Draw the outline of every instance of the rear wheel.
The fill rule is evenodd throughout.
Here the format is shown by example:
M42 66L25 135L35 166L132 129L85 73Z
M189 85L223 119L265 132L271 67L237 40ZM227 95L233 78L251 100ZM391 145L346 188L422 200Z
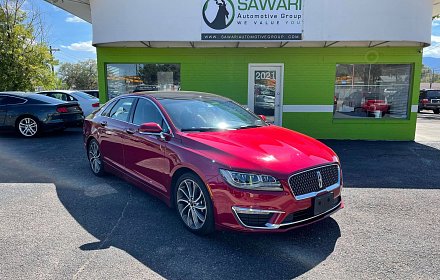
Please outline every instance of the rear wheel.
M93 139L89 142L88 147L88 157L91 169L94 174L95 175L99 177L103 176L105 173L103 165L102 156L100 152L99 143L94 139Z
M21 136L28 137L33 137L37 136L40 132L40 127L39 122L33 117L27 116L19 119L16 126L17 131Z
M440 109L435 109L433 110L434 114L439 114L440 113Z
M175 204L181 220L188 229L192 232L199 235L206 235L214 231L214 219L212 203L209 194L205 185L197 176L191 173L184 173L177 181L175 189Z

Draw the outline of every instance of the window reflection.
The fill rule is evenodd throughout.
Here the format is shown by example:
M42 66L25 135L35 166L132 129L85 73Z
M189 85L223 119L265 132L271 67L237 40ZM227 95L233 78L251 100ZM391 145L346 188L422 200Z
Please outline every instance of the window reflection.
M111 99L122 94L135 92L148 91L158 91L162 90L171 91L175 91L180 90L180 64L107 64L106 71L108 98Z
M411 85L412 73L412 66L408 64L338 64L336 71L335 93L334 100L334 118L397 118L402 119L408 117L408 104Z

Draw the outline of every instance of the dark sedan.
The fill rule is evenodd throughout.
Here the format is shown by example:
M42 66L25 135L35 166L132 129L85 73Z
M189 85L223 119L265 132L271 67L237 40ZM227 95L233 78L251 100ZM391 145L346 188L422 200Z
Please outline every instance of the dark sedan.
M0 129L11 129L15 130L21 135L25 137L34 137L44 131L61 130L71 126L80 126L84 119L83 113L79 106L76 102L66 102L45 96L34 94L30 94L15 92L0 92Z

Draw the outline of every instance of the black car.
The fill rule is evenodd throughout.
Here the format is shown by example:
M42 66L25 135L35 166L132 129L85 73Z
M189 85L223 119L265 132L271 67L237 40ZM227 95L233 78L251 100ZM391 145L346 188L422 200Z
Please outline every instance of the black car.
M13 92L0 92L0 129L14 129L21 135L25 137L33 137L44 131L58 130L62 130L67 127L76 126L81 126L84 119L83 113L77 102L67 102L41 95Z
M439 114L440 112L440 90L437 90L425 89L420 91L419 102L419 106L418 108L420 113L420 110L433 110L434 114Z

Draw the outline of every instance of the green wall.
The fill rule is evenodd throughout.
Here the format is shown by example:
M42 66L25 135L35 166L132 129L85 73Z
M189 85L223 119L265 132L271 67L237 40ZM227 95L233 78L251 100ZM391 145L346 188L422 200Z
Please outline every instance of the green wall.
M248 80L248 64L253 63L284 63L284 88L283 105L333 105L336 64L367 64L371 63L400 64L414 64L413 88L410 99L414 105L418 105L418 97L422 60L421 48L411 47L353 48L197 48L165 48L161 49L147 48L121 48L97 47L100 92L106 92L105 71L105 63L181 63L181 84L182 90L191 90L215 93L231 98L242 104L247 104ZM333 113L283 113L283 126L322 139L354 139L377 140L414 140L417 114L412 112L408 120L368 119L333 120ZM101 101L106 101L105 95Z

